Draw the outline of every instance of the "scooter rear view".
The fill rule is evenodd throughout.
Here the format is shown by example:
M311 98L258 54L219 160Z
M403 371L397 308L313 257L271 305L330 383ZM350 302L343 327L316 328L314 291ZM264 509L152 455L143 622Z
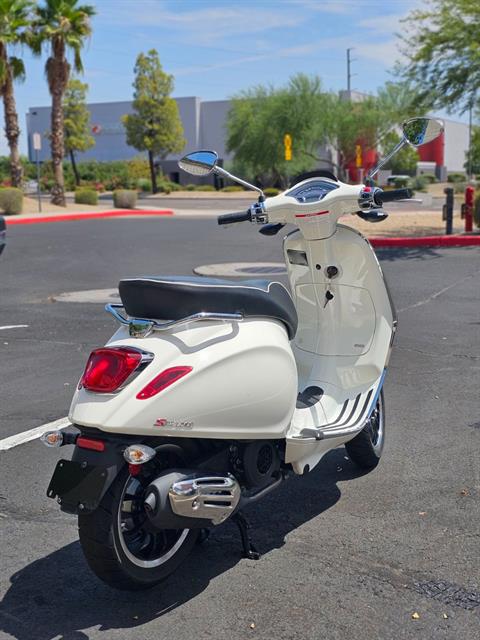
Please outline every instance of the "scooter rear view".
M60 459L46 493L58 501L62 510L78 516L80 541L88 563L97 576L117 589L142 589L154 585L175 571L197 540L229 518L238 523L245 556L258 558L249 536L243 510L264 498L292 474L302 475L312 470L329 450L344 444L352 461L369 470L378 464L385 443L385 412L382 388L396 329L395 310L379 264L369 242L356 231L338 222L341 215L356 214L375 223L385 219L384 203L411 197L408 189L385 191L373 186L343 184L331 173L319 171L276 196L266 200L262 191L220 168L214 151L197 151L182 158L180 168L199 177L215 171L259 192L258 200L247 211L219 216L219 225L249 221L261 225L260 232L274 236L288 223L296 228L284 238L283 248L291 294L281 283L262 280L231 281L198 277L141 276L120 281L121 303L106 306L119 327L106 346L92 351L73 398L69 416L75 432L52 431L42 436L46 446L74 445L72 460ZM439 121L417 117L403 124L404 137L394 151L404 144L420 145L437 137L443 129Z

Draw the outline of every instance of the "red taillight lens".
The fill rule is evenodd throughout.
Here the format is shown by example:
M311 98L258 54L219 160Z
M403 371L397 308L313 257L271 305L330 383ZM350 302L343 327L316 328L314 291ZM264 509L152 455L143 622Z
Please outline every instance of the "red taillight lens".
M177 366L165 370L157 376L142 389L137 395L137 399L147 399L159 393L178 380L192 371L192 367L188 366Z
M105 450L105 445L104 441L92 439L80 436L76 440L76 446L86 449L102 452Z
M119 347L97 349L90 354L84 373L79 386L91 391L99 393L110 393L115 391L121 386L140 364L142 359L141 353L135 350Z

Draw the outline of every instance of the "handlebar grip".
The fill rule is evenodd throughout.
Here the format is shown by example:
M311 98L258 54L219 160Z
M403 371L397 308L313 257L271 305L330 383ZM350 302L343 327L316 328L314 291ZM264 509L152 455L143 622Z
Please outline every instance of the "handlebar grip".
M397 189L388 191L377 191L375 194L375 201L377 205L381 206L383 203L398 200L408 199L412 197L413 193L412 189L406 188Z
M234 223L246 221L251 221L251 214L249 210L245 212L241 212L225 214L218 216L217 220L219 225L229 224Z

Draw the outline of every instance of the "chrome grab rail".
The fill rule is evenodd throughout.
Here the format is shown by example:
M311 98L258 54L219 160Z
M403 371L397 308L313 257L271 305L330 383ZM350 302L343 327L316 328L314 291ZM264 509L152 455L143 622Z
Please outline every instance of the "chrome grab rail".
M242 321L244 316L240 313L219 313L201 312L176 320L167 321L160 323L155 320L142 318L127 318L117 311L117 309L124 309L124 305L117 303L110 303L105 306L105 310L109 313L121 324L129 327L129 332L132 337L146 337L153 331L163 331L192 322L214 320L225 322L236 321Z

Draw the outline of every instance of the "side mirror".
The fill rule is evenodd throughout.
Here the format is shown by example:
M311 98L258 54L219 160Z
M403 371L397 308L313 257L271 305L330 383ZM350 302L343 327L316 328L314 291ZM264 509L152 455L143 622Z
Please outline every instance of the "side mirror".
M198 151L186 155L178 161L178 166L187 173L198 176L205 176L211 173L215 169L218 159L218 155L215 151L203 150Z
M407 143L415 147L417 147L430 142L439 136L444 131L444 125L442 121L430 118L423 117L421 118L412 118L406 121L402 127L403 137L390 153L389 153L381 160L377 164L368 174L367 180L374 177L378 173L379 169L383 166Z
M411 145L417 147L430 142L438 137L443 132L444 128L443 123L438 120L430 118L413 118L406 121L403 125L402 129L405 140Z

